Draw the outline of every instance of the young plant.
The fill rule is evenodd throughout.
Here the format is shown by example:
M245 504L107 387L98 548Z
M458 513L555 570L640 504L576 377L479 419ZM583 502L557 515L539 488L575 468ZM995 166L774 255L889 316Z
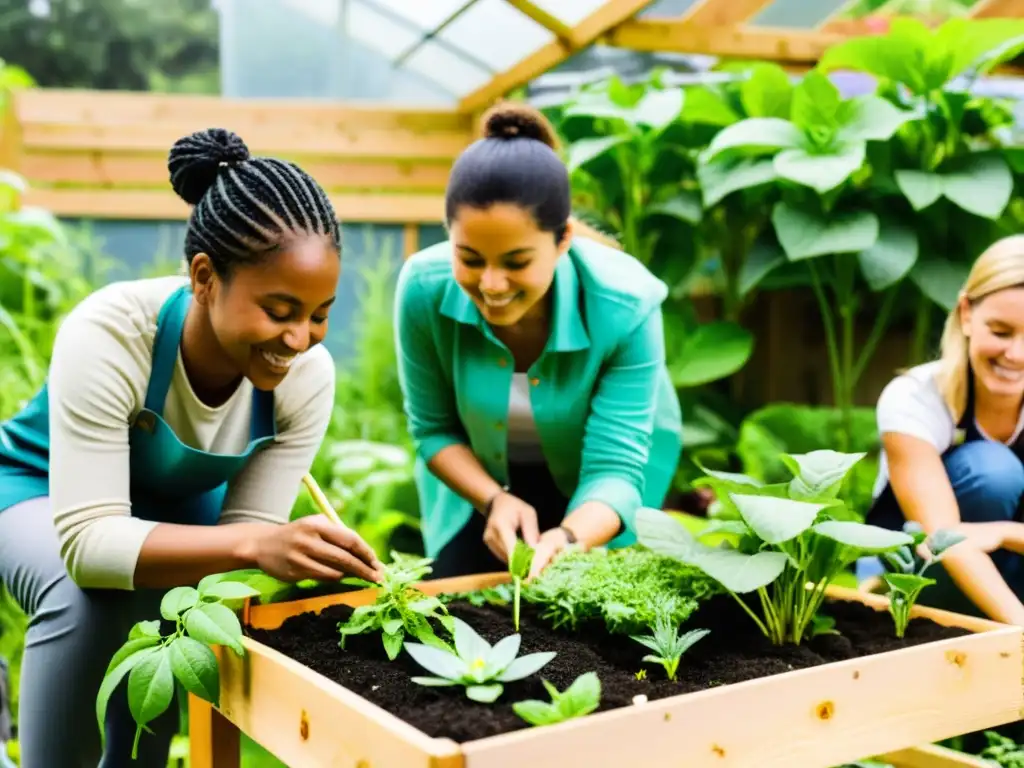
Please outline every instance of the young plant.
M552 725L567 720L584 716L596 710L600 703L601 689L600 681L596 673L588 672L579 676L564 692L560 692L546 679L541 680L551 698L550 702L535 700L524 700L513 704L513 710L522 719L534 726Z
M354 577L344 578L343 583L378 589L378 596L372 604L357 607L346 622L339 622L338 629L341 636L339 646L344 649L347 636L381 631L383 646L390 661L396 659L408 634L412 635L422 643L441 649L450 648L436 633L429 620L435 619L451 634L454 630L451 617L439 598L425 594L414 586L431 572L432 558L417 558L392 552L393 562L385 566L383 579L379 585Z
M842 519L849 516L837 495L848 472L865 454L846 454L823 450L799 455L783 455L783 461L795 474L788 483L765 486L752 481L739 483L736 477L708 471L723 503L735 511L737 519L729 521L737 540L715 548L703 544L670 515L658 510L644 508L638 512L637 527L640 544L698 568L725 587L773 644L801 643L821 621L816 619L830 583L861 556L891 552L914 542L910 534ZM760 603L760 616L742 597L753 592Z
M710 633L708 629L698 629L679 634L678 629L666 613L658 617L652 635L642 636L634 635L630 638L655 652L643 657L643 661L659 664L663 667L669 680L675 681L681 658L690 647Z
M892 552L883 553L880 558L891 570L882 577L889 587L889 612L894 618L896 637L903 638L910 619L910 611L924 588L936 583L934 579L924 576L924 571L941 560L946 551L966 538L961 534L947 530L938 530L930 536L926 535L919 524L907 521L903 531L912 537L912 542ZM926 551L926 555L921 555L922 544Z
M405 649L418 664L435 675L431 677L411 677L414 683L427 686L464 686L467 697L477 702L492 703L503 693L503 684L522 679L535 673L555 657L555 652L539 652L517 658L522 638L519 634L509 635L492 646L465 622L453 616L455 652L417 643L405 642Z
M160 611L162 619L173 627L166 634L161 631L165 625L158 619L139 622L132 627L127 640L110 660L96 699L96 715L101 737L105 741L104 721L110 698L126 676L129 708L137 726L132 755L136 759L140 736L149 723L165 712L173 700L176 680L189 692L215 705L219 703L219 669L212 645L224 645L240 656L244 655L241 624L234 610L247 598L259 595L259 590L243 582L222 580L222 573L202 579L197 587L184 586L171 589L161 598Z
M517 539L513 552L509 560L509 572L511 576L514 590L513 599L513 618L515 631L519 632L520 601L521 597L521 583L529 573L534 554L534 549L528 545L521 539Z

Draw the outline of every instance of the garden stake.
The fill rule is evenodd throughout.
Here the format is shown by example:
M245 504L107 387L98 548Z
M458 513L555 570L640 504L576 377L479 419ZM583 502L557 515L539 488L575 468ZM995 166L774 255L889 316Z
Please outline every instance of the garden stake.
M304 484L318 507L321 513L328 517L333 522L340 526L344 525L339 516L330 503L326 496L320 488L315 480L308 472L302 479Z

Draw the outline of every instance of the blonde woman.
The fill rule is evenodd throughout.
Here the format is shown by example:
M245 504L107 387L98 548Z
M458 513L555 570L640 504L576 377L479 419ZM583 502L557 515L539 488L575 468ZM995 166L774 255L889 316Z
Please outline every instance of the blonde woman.
M908 520L920 523L926 531L951 527L968 537L927 574L939 581L922 592L921 602L1024 626L1024 525L1021 520L1024 485L1024 412L1024 236L1012 236L994 243L977 260L945 325L939 359L916 367L896 377L884 390L877 405L877 422L883 448L874 504L867 521L893 529Z

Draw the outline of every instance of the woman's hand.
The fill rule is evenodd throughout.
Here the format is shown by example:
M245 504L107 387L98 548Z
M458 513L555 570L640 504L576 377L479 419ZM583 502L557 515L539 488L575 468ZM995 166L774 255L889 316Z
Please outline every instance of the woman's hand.
M322 515L311 515L266 531L257 541L255 559L258 567L271 576L292 583L305 579L313 579L325 582L338 581L349 575L378 583L382 577L383 566L370 546L353 530L333 522Z
M960 523L952 527L952 531L963 535L966 539L961 543L985 553L991 553L1003 547L1008 535L1012 532L1009 526L1020 525L1006 521L970 523Z
M541 535L535 548L530 570L526 579L527 583L534 578L564 550L570 545L569 536L565 528L552 528Z
M494 500L487 518L483 541L490 551L501 561L507 563L520 532L525 543L535 547L540 539L536 509L512 494L502 491Z

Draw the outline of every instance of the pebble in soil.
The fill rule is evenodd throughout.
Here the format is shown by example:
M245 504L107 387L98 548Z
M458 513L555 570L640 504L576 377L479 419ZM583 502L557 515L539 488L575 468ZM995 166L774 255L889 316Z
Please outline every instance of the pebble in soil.
M839 635L821 635L799 645L772 646L730 596L709 599L690 619L682 629L707 628L712 632L690 648L681 661L676 682L667 680L661 667L640 661L648 650L625 635L609 635L600 623L579 627L576 631L551 629L539 619L535 607L523 603L520 629L522 636L520 655L540 651L556 651L558 656L531 678L507 684L499 701L489 705L468 700L462 687L442 688L424 687L409 681L413 675L431 675L403 652L394 662L388 660L378 634L347 637L345 650L339 648L337 626L352 613L347 606L331 606L318 615L310 613L289 618L278 630L247 630L250 636L337 682L431 736L463 742L529 727L512 709L513 702L531 698L549 701L540 679L544 677L562 691L580 674L593 670L600 677L602 692L599 711L632 705L635 696L642 694L651 700L967 634L967 630L945 627L926 620L913 619L904 639L895 638L891 616L858 604L827 603L824 611L834 618ZM449 611L469 624L491 644L514 632L510 608L489 606L475 607L461 601L449 605ZM637 680L636 671L646 667L646 679Z

